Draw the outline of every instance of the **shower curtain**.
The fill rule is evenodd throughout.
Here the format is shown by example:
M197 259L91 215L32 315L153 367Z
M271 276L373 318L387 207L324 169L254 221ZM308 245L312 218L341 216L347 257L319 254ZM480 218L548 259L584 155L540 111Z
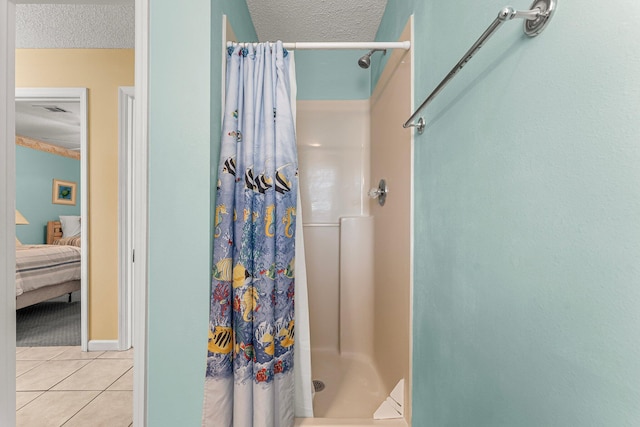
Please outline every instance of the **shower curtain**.
M293 309L296 292L296 224L298 180L295 128L291 97L295 82L290 81L290 57L279 42L229 47L227 53L226 95L214 220L213 264L203 422L204 426L253 427L293 427L296 408L296 382L294 378L294 340L297 316Z

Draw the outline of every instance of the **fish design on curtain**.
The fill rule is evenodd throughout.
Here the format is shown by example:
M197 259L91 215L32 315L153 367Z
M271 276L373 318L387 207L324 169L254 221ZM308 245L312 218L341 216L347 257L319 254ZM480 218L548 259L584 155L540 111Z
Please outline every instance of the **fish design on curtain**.
M228 47L226 93L214 220L213 264L203 425L238 427L270 426L277 427L294 426L294 292L296 195L298 178L295 133L290 97L287 54L281 42L256 44L245 47L237 45Z

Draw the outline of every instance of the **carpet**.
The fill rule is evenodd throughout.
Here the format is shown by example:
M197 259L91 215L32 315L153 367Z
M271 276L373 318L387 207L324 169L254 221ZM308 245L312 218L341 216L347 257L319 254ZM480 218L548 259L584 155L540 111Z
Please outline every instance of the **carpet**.
M67 302L69 297L65 296L16 310L16 347L55 346L80 346L80 309L79 292L74 292L71 303Z

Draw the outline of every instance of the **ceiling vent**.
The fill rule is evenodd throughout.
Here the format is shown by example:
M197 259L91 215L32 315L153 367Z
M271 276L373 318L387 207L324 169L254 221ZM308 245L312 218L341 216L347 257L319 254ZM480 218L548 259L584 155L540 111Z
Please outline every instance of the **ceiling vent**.
M43 108L51 112L67 113L71 112L69 111L64 109L56 106L55 105L51 106L47 105L31 105L34 107L39 108Z

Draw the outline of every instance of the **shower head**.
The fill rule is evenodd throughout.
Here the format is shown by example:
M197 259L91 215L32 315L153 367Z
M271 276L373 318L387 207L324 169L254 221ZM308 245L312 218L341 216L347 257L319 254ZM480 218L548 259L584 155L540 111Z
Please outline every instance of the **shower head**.
M377 51L382 51L384 56L386 53L386 49L373 49L363 56L358 59L358 65L362 68L367 70L370 66L370 59L372 54Z
M358 64L361 68L366 69L370 67L370 59L371 55L375 52L372 50L366 54L358 59Z

